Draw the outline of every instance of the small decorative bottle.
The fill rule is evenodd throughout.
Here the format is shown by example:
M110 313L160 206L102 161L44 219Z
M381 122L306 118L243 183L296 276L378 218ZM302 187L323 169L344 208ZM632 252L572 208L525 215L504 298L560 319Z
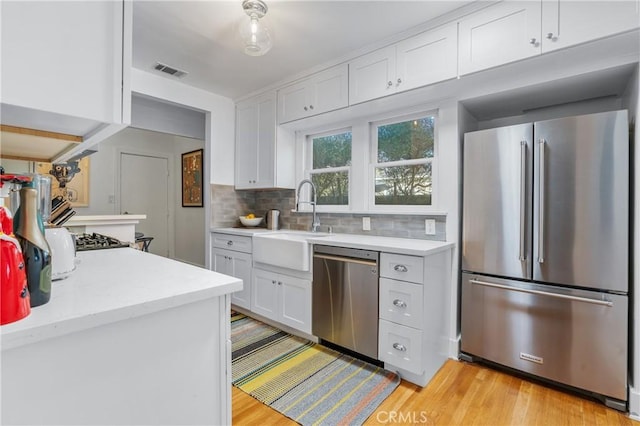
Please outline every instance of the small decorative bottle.
M25 187L20 190L20 206L16 215L17 221L15 232L16 237L20 243L25 261L28 287L31 300L31 307L35 307L46 303L50 300L51 290L51 252L44 235L44 226L38 212L38 194L36 189Z

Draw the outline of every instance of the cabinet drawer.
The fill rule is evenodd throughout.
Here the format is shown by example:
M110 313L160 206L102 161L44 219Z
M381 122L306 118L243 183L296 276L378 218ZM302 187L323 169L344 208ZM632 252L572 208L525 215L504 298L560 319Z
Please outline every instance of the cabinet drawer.
M422 284L423 282L424 258L417 256L402 255L386 253L382 253L380 259L380 275L383 277Z
M422 331L420 330L400 325L381 319L379 322L379 359L394 366L416 374L422 374L424 369L422 363Z
M223 248L225 249L249 253L253 252L252 251L252 241L251 237L247 236L240 236L228 234L220 233L213 233L212 236L213 243L213 247Z
M418 284L392 280L384 278L380 278L380 317L389 321L416 328L422 328L423 308L423 286Z

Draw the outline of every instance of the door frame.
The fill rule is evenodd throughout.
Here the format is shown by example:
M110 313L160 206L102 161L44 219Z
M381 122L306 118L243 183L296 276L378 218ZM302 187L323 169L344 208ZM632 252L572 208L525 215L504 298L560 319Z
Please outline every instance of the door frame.
M124 147L117 147L115 151L115 206L116 212L121 213L121 155L124 154L151 157L166 159L169 171L169 176L167 177L168 205L168 210L167 227L168 233L167 237L168 249L168 258L175 259L175 211L176 195L175 168L175 153L163 152L152 152Z

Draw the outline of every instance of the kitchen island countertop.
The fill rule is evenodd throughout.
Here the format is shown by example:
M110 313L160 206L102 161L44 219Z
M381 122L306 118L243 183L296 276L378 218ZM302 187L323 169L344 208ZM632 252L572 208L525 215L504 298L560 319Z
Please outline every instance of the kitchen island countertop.
M51 300L47 304L32 308L30 315L22 320L0 327L3 351L42 340L144 315L208 298L219 296L240 290L242 286L241 280L191 265L129 248L112 249L78 252L76 270L68 278L52 282Z

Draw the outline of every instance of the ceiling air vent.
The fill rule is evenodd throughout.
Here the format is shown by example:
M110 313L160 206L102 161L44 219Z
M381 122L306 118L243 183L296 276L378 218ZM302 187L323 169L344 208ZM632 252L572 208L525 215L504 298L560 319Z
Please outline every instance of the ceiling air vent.
M163 72L178 78L180 78L188 74L186 71L181 70L168 66L168 65L157 62L155 66L154 67L155 70Z

